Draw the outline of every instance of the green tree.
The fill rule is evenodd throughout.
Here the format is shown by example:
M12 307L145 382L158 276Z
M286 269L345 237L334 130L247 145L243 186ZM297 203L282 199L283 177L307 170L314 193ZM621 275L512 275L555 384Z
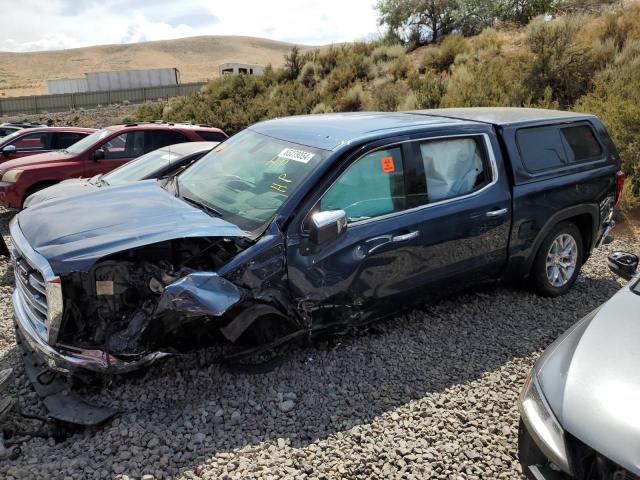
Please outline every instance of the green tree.
M441 37L455 30L458 25L458 18L459 0L379 0L376 6L379 12L379 24L386 27L391 36L400 40L412 48L438 41Z
M285 55L284 60L283 74L286 80L292 80L297 79L301 72L302 67L304 59L300 53L298 46L294 46L289 54Z
M525 25L531 20L536 17L553 11L558 3L558 0L499 0L499 4L498 15L501 20L512 21Z
M458 21L460 33L465 36L469 36L476 35L486 28L493 26L501 11L501 2L494 0L461 0L458 12Z

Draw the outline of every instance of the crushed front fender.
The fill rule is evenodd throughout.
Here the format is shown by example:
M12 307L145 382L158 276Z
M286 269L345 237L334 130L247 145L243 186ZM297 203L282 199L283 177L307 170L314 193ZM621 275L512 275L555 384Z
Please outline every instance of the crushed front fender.
M161 315L167 312L175 312L187 317L198 316L221 316L231 307L239 302L242 298L242 292L237 286L216 273L210 272L197 272L188 275L165 287L158 304L155 314Z

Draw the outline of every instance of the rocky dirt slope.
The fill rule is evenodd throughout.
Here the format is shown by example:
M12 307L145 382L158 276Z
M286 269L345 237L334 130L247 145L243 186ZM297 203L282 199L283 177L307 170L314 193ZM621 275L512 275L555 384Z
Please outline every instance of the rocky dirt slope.
M16 115L8 117L1 117L0 122L13 121L21 121L42 123L51 126L75 126L87 128L100 128L111 125L123 123L123 119L131 116L137 109L140 105L110 105L92 109L82 109L69 112L51 113L47 113L24 115Z

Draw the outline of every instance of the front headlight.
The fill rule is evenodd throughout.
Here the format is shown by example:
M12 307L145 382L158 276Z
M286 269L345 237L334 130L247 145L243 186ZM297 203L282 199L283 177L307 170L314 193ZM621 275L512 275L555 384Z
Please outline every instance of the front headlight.
M7 170L2 177L2 182L13 183L17 181L20 176L23 172L23 170L15 169L11 169L13 170Z
M534 373L530 373L520 396L519 405L521 417L535 443L553 464L566 473L571 474L564 436L564 430L558 422L544 397Z

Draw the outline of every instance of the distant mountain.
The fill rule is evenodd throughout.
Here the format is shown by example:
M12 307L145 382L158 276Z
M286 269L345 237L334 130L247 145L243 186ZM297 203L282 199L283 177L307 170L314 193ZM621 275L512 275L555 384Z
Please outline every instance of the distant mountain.
M175 67L180 70L182 82L203 81L214 78L218 75L217 65L227 62L244 62L278 66L282 64L284 55L290 51L294 44L259 38L236 36L203 36L180 39L129 44L106 45L66 50L22 53L0 52L0 95L11 96L47 94L46 80L53 79L82 77L86 72L116 70ZM305 46L301 50L316 48Z

